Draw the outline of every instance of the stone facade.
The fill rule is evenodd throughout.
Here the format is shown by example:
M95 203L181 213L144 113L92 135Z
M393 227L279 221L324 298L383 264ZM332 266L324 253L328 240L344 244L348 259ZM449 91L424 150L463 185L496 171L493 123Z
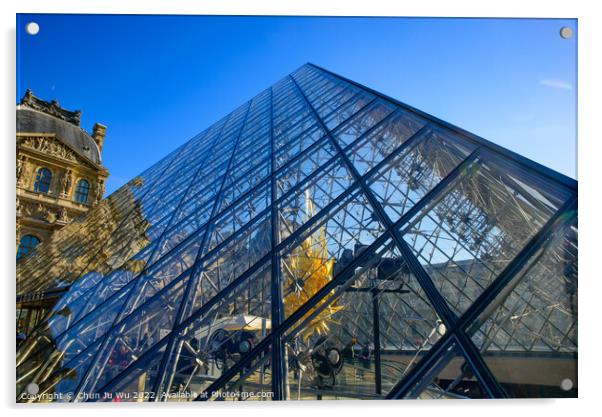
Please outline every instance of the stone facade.
M36 97L28 89L17 108L16 155L16 228L17 270L21 269L24 258L28 257L37 245L48 240L59 229L85 214L102 200L108 171L102 164L100 158L106 127L96 122L91 135L80 127L81 111L69 111L60 107L57 101L47 102ZM17 332L28 333L55 303L57 297L51 296L39 300L17 301Z
M18 251L21 240L24 236L32 236L40 242L46 241L58 229L84 214L103 198L108 170L100 163L100 155L106 127L97 123L94 127L91 135L79 127L81 111L72 112L61 108L56 101L47 102L37 98L28 90L17 107L16 158L16 243Z

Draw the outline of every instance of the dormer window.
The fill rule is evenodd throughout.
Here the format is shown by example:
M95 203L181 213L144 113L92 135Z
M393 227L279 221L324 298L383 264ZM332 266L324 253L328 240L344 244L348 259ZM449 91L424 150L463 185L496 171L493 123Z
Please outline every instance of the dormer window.
M90 184L87 180L83 179L80 179L77 184L74 196L76 202L83 204L87 204L88 200L89 192L90 188Z
M50 189L50 186L52 178L52 174L50 170L44 167L38 169L34 185L34 191L41 193L48 193Z
M32 235L25 235L21 237L18 248L16 258L18 259L29 254L37 245L41 241L36 236Z

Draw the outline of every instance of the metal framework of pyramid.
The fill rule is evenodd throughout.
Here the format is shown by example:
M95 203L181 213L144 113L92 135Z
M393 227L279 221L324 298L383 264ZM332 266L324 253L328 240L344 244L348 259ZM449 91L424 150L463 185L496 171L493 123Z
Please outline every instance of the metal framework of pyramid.
M551 397L577 396L577 182L427 114L314 65L306 64L208 128L108 197L84 219L67 226L17 265L17 298L19 303L54 296L59 300L17 351L17 401L154 401L280 399ZM30 383L38 385L38 395L31 395Z

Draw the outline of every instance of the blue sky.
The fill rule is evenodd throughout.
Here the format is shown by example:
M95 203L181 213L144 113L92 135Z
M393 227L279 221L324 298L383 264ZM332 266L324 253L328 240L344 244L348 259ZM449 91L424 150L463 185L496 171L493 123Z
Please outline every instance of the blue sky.
M17 15L17 102L27 87L43 99L57 99L65 109L82 109L82 126L88 130L98 121L108 126L103 153L103 162L110 172L106 191L111 192L246 100L306 62L312 62L380 91L519 153L571 177L576 178L576 35L567 40L559 36L560 27L570 26L576 34L576 20L501 19L353 18L70 15ZM24 33L24 26L31 20L40 24L40 33L34 37Z

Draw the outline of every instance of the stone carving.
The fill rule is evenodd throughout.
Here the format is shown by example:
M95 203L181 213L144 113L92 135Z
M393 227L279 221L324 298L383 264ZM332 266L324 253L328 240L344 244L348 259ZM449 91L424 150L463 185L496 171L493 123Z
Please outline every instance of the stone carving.
M55 216L48 207L41 203L18 203L17 208L17 214L27 217L31 217L36 218L42 220L49 221L49 222L55 218Z
M16 243L17 247L19 246L21 234L21 224L17 219L16 224ZM17 200L17 206L19 206L19 202Z
M73 177L71 169L67 169L65 173L63 175L61 179L61 196L65 198L69 196L71 190L72 184L73 179L71 178Z
M94 199L94 204L96 205L101 200L105 190L104 180L103 179L99 179L97 184L95 187L94 192L95 190Z
M35 209L34 217L37 217L43 220L50 221L49 216L50 218L50 212L49 208L41 203L38 203Z
M20 104L45 113L66 121L75 125L80 126L81 111L77 110L71 111L61 108L58 102L55 99L49 102L35 97L30 89L27 89L24 95L21 99Z
M77 157L74 151L54 140L50 140L50 138L42 136L31 136L22 139L22 145L47 154L66 160L74 162L78 161Z
M26 162L26 158L25 156L21 156L17 159L16 168L16 176L17 184L19 185L22 181L23 176L23 172L25 168Z
M34 175L35 165L33 164L28 160L27 159L24 163L22 172L20 182L18 185L24 188L28 188L30 184L34 179Z
M56 216L56 220L59 221L66 222L70 222L70 218L67 211L64 207L61 207L57 212Z

